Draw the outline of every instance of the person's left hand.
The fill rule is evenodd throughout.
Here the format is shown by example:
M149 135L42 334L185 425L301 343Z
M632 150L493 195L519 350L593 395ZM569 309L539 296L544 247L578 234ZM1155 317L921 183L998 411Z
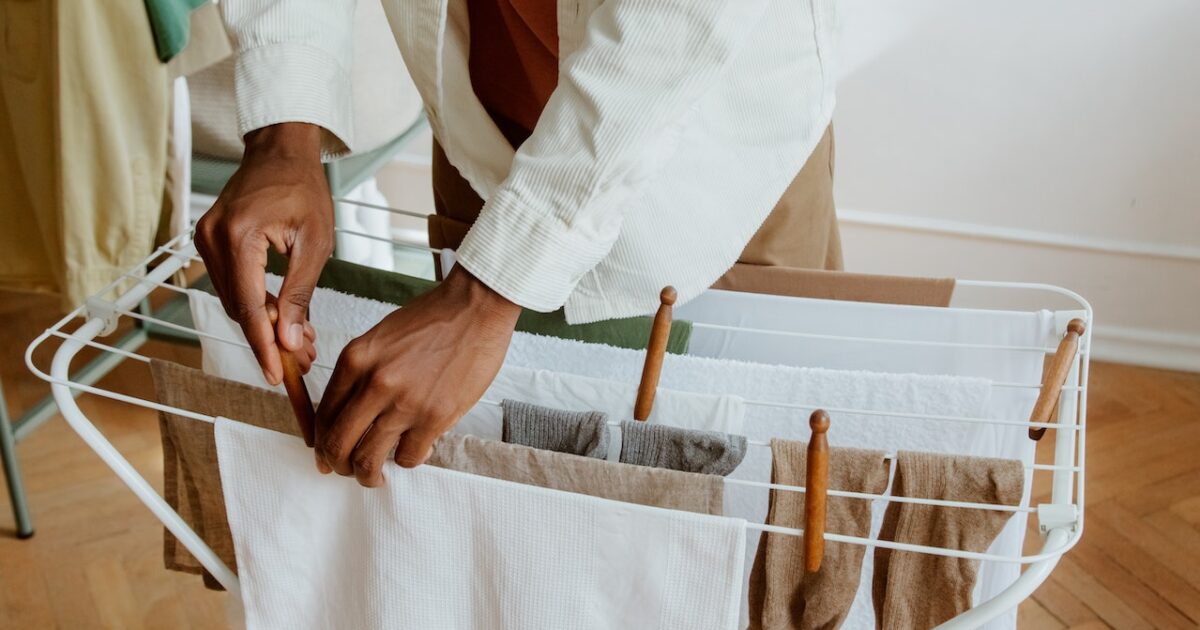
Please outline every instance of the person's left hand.
M372 487L383 484L382 468L389 451L396 446L395 461L403 467L417 467L429 457L434 441L479 401L501 367L521 308L490 289L458 264L438 287L394 312L362 336L352 341L342 352L316 414L316 457L342 476L354 475L362 486Z

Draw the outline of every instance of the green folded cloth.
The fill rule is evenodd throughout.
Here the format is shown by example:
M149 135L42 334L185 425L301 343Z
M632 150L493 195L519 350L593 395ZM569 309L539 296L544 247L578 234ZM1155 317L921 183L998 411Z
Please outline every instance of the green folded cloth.
M516 331L633 349L645 349L652 325L652 318L642 316L616 319L584 324L568 324L562 309L545 314L525 309L517 321ZM330 258L326 263L318 281L318 286L356 296L403 306L416 297L437 286L437 282ZM667 345L667 353L686 354L692 330L691 322L676 319L672 324ZM268 258L267 271L279 275L286 274L287 262L285 258L272 252Z
M146 7L158 57L162 62L167 62L184 49L189 41L191 12L204 4L209 0L145 0Z

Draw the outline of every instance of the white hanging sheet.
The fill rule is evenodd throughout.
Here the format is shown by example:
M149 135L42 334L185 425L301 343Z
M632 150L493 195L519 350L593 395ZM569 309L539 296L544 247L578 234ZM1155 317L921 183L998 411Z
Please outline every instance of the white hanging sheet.
M533 630L640 628L670 630L682 628L733 630L737 627L745 532L743 520L653 508L529 486L427 466L408 471L390 463L384 468L385 487L368 490L335 475L321 476L313 470L311 454L300 439L221 418L215 426L217 452L237 559L248 628L370 628L471 630L487 628L519 628Z
M796 298L717 290L711 290L675 309L675 317L700 323L824 335L1015 346L1054 347L1059 342L1053 313L1045 310L1035 312L947 308ZM787 365L892 372L977 376L1001 383L1040 383L1045 355L1036 352L939 346L874 343L836 339L786 336L695 327L688 354ZM1035 447L1024 428L993 425L985 428L966 454L1014 459L1033 464ZM1014 420L1027 419L1038 394L1037 389L996 387L985 409L985 417ZM1020 575L1019 565L984 561L975 593L975 602L991 599ZM1023 512L1011 520L989 550L994 554L1018 554L1021 550L1028 517ZM1017 617L1015 609L985 625L988 630L1015 629ZM1028 501L1028 483L1023 501Z

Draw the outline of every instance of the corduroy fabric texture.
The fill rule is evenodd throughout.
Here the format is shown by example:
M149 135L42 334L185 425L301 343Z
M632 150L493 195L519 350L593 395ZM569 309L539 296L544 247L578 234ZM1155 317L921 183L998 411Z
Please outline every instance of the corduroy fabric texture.
M504 399L501 404L503 415L502 440L507 443L517 444L545 450L605 460L608 454L609 434L606 414L594 411L565 411L518 401Z
M583 324L568 324L562 309L547 313L525 309L520 316L515 331L524 332L632 349L645 349L653 322L650 317L629 317ZM331 258L325 264L317 286L357 296L402 306L436 286L437 282ZM686 354L691 335L692 323L684 320L674 320L671 325L666 352L677 354ZM268 272L283 276L287 269L287 259L272 252L268 257ZM433 247L443 246L432 242Z
M821 569L815 573L806 573L804 566L804 538L763 532L751 571L749 596L750 630L821 629L837 628L846 618L856 596L865 547L835 542L826 542ZM888 466L883 451L848 448L831 448L829 460L829 489L873 493L883 493L888 481ZM863 537L869 534L871 518L871 501L845 497L826 497L826 532ZM807 443L773 438L771 445L773 459L771 481L777 484L802 486L806 484ZM793 528L804 528L804 492L771 490L767 524Z
M932 628L971 608L973 590L979 568L979 561L876 548L874 564L873 597L877 628ZM1020 504L1024 483L1024 467L1020 461L899 451L892 492L894 496L1011 505ZM1013 513L1009 512L891 502L886 511L878 539L883 540L985 553Z
M747 444L746 437L712 431L702 431L648 422L624 421L621 425L621 443L620 462L642 466L724 476L736 469L745 456Z
M427 463L434 466L536 486L630 503L714 515L723 514L723 480L716 476L634 466L539 449L521 445L484 440L475 436L447 433L435 444L433 453Z

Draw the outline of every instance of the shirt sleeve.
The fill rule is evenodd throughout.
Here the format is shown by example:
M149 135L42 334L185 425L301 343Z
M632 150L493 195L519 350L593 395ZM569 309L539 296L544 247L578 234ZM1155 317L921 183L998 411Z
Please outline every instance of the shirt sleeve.
M561 61L559 81L533 133L516 154L510 174L488 201L457 252L459 263L490 287L525 308L548 312L562 306L580 279L605 257L620 233L623 200L632 180L645 175L654 145L668 141L668 131L717 79L765 11L766 0L607 0L590 16L585 34L577 51Z
M285 122L304 122L323 127L322 154L329 159L349 152L352 145L352 97L350 71L352 61L355 0L221 0L220 6L236 47L234 81L240 135L270 125Z

